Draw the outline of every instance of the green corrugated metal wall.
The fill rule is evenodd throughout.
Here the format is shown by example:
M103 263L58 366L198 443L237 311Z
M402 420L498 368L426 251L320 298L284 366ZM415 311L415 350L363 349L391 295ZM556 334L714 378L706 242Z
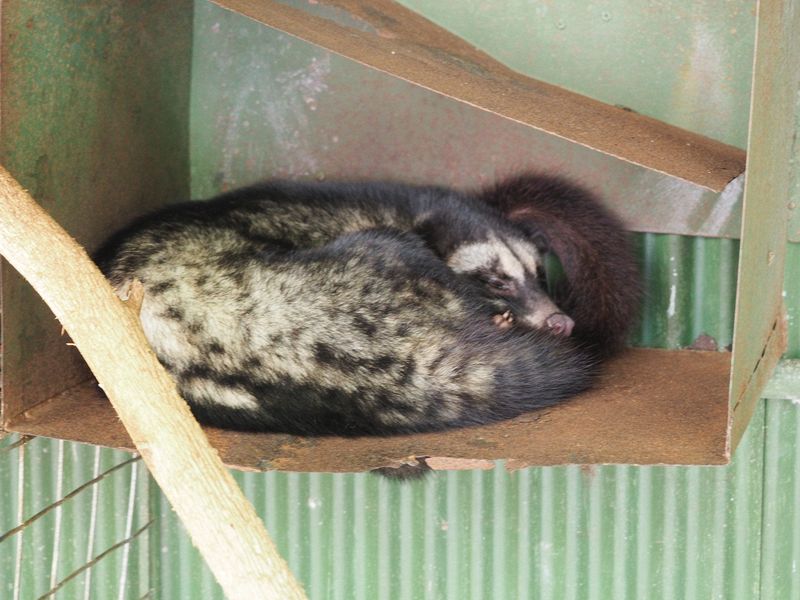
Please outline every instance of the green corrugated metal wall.
M12 535L0 542L0 598L12 600L27 600L39 597L63 582L55 598L106 600L111 597L127 600L137 600L149 592L149 497L152 484L142 464L126 453L42 438L33 439L22 447L11 448L20 438L12 435L0 443L0 537L21 524L30 521L24 531ZM47 512L42 511L76 490L66 501ZM102 557L93 568L80 570L98 556ZM116 545L131 538L131 544ZM85 485L97 478L96 485Z
M280 550L313 599L446 599L450 600L519 598L564 599L752 599L758 597L764 436L763 410L758 412L732 467L680 468L620 466L531 468L509 473L504 469L436 474L426 481L402 485L365 474L240 474L236 476L265 521ZM165 505L160 522L162 543L170 539L168 555L159 564L161 598L222 598L221 593L204 568Z
M436 474L425 481L400 485L364 474L348 475L278 473L236 475L312 599L435 598L800 599L800 439L800 408L788 401L763 401L730 467L561 467ZM323 177L330 174L402 173L412 179L473 184L524 164L520 143L528 138L494 118L360 67L197 0L191 103L191 189L197 197L269 174ZM405 2L524 72L741 146L745 142L755 3L742 0L709 3L608 1L604 2L465 1L458 4L409 0ZM738 242L642 234L636 239L649 279L645 314L635 342L650 346L686 346L701 332L714 336L722 347L731 341ZM142 482L136 489L136 523L147 523L148 503L140 496L147 487L155 522L129 559L130 597L140 597L148 587L161 599L222 597L155 485ZM58 483L59 448L90 479L97 455L109 465L120 456L71 444L37 440L26 446L28 501L45 503ZM123 470L107 480L99 505L110 513L97 521L97 535L115 541L126 524L132 472ZM23 573L33 595L50 581L55 522L40 520L33 531ZM788 255L786 300L790 319L790 356L800 355L800 250L793 244ZM17 453L0 453L0 493L0 532L15 524ZM84 553L91 501L81 496L69 536ZM120 559L108 565L106 597L117 596ZM0 579L5 587L15 559L0 546ZM549 167L581 160L581 151L546 162ZM452 146L449 132L476 143ZM495 136L490 145L482 142L488 130Z
M800 408L797 404L783 401L768 401L767 405L765 428L766 432L763 477L764 497L762 514L761 597L765 600L800 599L800 576L797 571L800 560Z

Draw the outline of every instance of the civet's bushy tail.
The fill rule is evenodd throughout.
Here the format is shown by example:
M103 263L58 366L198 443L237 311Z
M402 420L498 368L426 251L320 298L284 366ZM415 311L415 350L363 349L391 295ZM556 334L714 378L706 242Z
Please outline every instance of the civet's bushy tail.
M547 248L559 258L566 276L566 285L553 291L554 301L576 322L572 336L588 345L600 356L608 356L621 349L631 328L637 321L642 295L640 271L626 232L617 218L586 190L561 178L538 175L521 175L504 180L481 191L479 195L486 203L499 209L506 218L524 227L532 237L543 239Z

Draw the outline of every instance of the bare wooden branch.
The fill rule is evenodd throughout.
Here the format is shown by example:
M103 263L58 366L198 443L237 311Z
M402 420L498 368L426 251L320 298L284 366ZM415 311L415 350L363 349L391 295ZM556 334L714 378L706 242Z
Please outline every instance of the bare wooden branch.
M120 301L85 252L30 196L6 170L0 166L0 253L30 282L69 333L113 405L147 465L229 598L247 600L262 598L289 600L305 598L303 591L276 550L263 525L223 464L147 343L135 311Z

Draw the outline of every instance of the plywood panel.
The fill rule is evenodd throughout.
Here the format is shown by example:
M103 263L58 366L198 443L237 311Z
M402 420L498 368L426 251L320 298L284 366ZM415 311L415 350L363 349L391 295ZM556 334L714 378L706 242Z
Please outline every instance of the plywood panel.
M741 148L746 148L755 35L756 2L752 0L729 0L713 2L610 0L586 2L519 2L511 4L506 0L460 0L454 3L437 0L397 0L401 4L425 16L519 72L613 105L621 105L665 122Z
M741 150L617 107L611 106L516 73L459 38L391 0L323 0L294 7L285 2L257 0L216 0L217 4L377 69L471 105L636 164L686 180L719 192L744 170L745 155Z
M0 161L77 240L91 249L134 215L188 194L188 107L192 4L191 0L133 2L99 0L85 3L11 0L2 4L2 68ZM3 341L3 394L6 419L89 376L76 350L69 346L55 319L35 293L7 264L2 264Z
M745 190L735 323L733 369L731 386L732 440L734 444L740 439L768 377L786 346L782 298L787 232L793 182L793 160L796 155L797 134L793 127L800 82L800 0L777 0L759 4L747 171L748 175Z
M521 170L557 173L592 189L632 230L732 238L740 236L743 177L737 178L720 193L615 158L452 99L351 61L206 1L197 2L192 60L191 147L192 197L203 198L265 177L401 179L409 183L438 184L470 190ZM678 86L670 88L655 74L658 89L679 105L688 102ZM547 50L537 38L519 39L521 53L541 54ZM752 52L734 57L737 63L752 64ZM689 48L673 50L691 65ZM446 3L455 16L460 14L460 5ZM628 63L638 64L638 58L628 53ZM675 30L692 29L683 21ZM716 117L724 123L731 118L723 114ZM585 64L575 64L572 69L584 69Z
M446 470L491 466L491 460L505 459L514 469L532 465L603 463L658 464L725 464L728 460L726 437L729 353L632 349L610 363L597 388L557 407L531 413L495 425L442 432L382 438L299 437L281 434L245 433L205 428L210 440L229 466L252 470L328 471L339 472L367 470L400 462L412 456L432 457L432 465ZM31 410L9 424L10 430L94 443L117 448L132 448L129 438L95 384L89 383L75 388Z

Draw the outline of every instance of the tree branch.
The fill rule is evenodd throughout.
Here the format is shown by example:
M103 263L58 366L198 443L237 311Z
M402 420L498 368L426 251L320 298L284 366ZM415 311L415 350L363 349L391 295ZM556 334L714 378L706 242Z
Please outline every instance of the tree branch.
M0 253L38 292L68 332L104 390L150 470L229 598L247 600L262 598L292 600L306 597L271 541L263 525L210 444L175 387L174 382L158 362L141 329L137 310L122 303L85 252L30 196L5 169L0 166Z

